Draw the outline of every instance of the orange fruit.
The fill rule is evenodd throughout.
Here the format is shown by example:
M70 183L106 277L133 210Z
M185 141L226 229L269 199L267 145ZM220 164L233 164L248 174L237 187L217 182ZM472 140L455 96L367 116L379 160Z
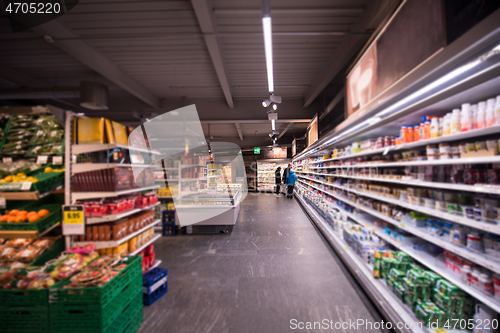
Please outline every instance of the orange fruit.
M43 209L39 210L38 214L40 217L44 217L50 214L50 212L46 209Z
M0 222L7 222L9 217L8 215L4 215L0 216Z
M38 213L34 211L32 211L27 214L28 217L32 215L38 215Z
M10 223L14 223L16 219L17 218L13 216L9 216L7 222Z
M12 209L9 213L10 216L14 216L18 215L19 211L20 210L15 209L13 211Z
M41 218L40 217L37 213L36 215L31 215L28 219L29 222L32 223L37 221Z
M25 218L22 216L17 216L16 218L15 216L15 221L13 222L17 223L21 223L25 221Z
M22 211L21 212L20 210L19 215L27 215L28 213L28 211L24 210Z

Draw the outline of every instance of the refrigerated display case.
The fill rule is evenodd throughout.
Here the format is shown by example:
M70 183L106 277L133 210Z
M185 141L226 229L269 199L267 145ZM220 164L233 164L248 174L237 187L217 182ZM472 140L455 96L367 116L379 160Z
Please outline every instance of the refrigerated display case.
M500 18L496 12L389 89L374 103L330 132L293 159L293 167L299 179L295 191L299 202L386 317L393 322L419 321L423 304L404 301L408 294L396 286L390 277L378 278L377 255L386 251L396 251L431 276L435 275L470 304L466 313L454 308L463 320L474 319L473 305L480 304L498 315L500 311L500 288L495 289L495 283L500 286L500 177L500 141L500 29L496 23ZM443 304L439 292L423 297L453 320L452 311ZM401 282L401 286L411 287L411 283ZM420 331L431 332L430 328L423 327ZM446 331L454 331L449 327L440 327ZM416 331L403 328L397 331Z

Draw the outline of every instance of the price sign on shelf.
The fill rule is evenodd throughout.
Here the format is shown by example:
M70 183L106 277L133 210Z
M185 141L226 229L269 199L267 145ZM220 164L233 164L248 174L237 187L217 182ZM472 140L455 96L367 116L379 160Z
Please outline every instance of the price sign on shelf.
M53 156L52 161L53 164L56 165L62 165L63 161L63 160L62 156Z
M23 182L20 189L22 191L29 191L31 188L31 184L33 183L29 182Z
M62 209L63 211L63 235L81 235L85 233L85 220L84 205L64 205Z
M0 197L0 208L5 209L6 207L6 201L5 197Z
M2 159L4 164L8 164L12 163L12 158L10 157L3 157L3 159Z
M42 155L37 157L37 162L35 163L40 164L47 164L48 160L48 156L46 155Z

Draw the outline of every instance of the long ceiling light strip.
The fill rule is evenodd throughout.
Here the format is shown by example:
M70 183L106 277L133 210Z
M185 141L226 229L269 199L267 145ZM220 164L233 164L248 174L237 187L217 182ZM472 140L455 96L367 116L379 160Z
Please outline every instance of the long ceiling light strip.
M263 26L264 40L266 61L268 82L269 92L272 93L274 92L273 69L273 64L272 41L272 28L270 12L270 5L269 0L262 0L262 7L263 15L262 22Z

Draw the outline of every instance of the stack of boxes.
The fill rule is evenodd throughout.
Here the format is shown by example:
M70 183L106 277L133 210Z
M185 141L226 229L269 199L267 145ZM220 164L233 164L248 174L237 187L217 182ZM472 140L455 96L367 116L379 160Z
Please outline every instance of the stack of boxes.
M382 278L386 280L387 285L401 301L413 309L416 316L420 320L427 326L438 327L443 327L447 320L459 319L457 320L472 318L474 311L474 299L467 295L460 289L431 271L427 271L414 263L412 259L405 252L375 251L374 274L374 278Z

